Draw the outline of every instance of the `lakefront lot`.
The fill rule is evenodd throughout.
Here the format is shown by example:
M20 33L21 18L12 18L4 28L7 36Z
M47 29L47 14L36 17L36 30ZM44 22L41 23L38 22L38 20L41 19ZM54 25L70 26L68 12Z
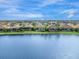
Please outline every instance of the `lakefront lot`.
M70 20L72 21L68 20L70 21L66 20L65 21L59 20L51 20L47 21L43 20L29 21L30 20L26 21L0 21L0 35L4 35L7 34L5 35L9 34L7 35L11 34L15 35L13 34L79 34L79 21L75 20L77 21L74 21Z

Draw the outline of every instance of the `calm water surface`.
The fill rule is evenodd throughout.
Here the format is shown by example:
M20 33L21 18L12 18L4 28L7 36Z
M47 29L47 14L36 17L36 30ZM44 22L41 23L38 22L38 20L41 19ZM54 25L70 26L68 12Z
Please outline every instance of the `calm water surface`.
M20 35L16 36L0 36L0 59L79 59L79 36L75 35Z

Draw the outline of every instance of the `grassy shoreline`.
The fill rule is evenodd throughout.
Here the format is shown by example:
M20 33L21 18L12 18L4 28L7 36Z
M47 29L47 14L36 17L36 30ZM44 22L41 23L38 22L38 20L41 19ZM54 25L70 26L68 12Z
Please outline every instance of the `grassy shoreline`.
M0 32L0 35L33 35L31 34L36 35L41 35L39 34L43 35L42 34L48 35L46 34L58 34L71 35L79 35L79 32L38 32L30 31L27 31L23 32Z

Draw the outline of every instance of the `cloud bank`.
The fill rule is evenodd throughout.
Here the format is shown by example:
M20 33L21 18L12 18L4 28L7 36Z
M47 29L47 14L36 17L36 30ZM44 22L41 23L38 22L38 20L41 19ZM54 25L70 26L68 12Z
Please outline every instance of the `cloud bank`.
M36 18L41 19L49 19L47 18L54 19L62 19L60 20L64 19L65 16L65 19L73 19L71 18L76 19L74 18L79 19L79 17L76 16L79 16L79 11L78 13L79 9L79 5L78 7L79 1L78 0L73 2L68 0L37 0L39 1L35 0L0 0L0 15L1 13L0 19L6 19L4 18L9 19L16 19L14 20L18 19L16 20L21 19L38 19ZM58 16L59 14L60 12L60 16Z

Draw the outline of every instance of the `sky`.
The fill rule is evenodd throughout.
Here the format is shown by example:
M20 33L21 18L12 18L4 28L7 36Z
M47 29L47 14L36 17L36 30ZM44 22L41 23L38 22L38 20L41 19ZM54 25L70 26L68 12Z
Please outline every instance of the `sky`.
M79 20L79 0L0 0L0 20Z

